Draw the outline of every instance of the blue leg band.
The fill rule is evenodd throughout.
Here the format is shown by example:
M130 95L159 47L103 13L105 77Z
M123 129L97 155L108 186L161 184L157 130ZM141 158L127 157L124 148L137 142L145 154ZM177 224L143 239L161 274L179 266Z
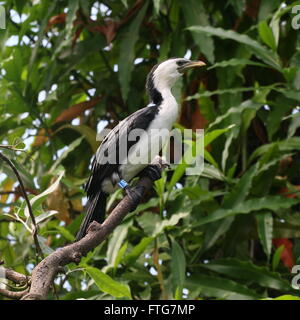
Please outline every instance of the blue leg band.
M125 180L119 180L121 181L117 184L123 189L125 188L129 185L128 184Z

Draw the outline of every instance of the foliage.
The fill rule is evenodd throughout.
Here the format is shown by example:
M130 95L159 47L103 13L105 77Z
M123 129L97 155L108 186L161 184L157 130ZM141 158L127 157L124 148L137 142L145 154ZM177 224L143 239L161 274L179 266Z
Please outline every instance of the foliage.
M61 299L93 299L116 298L156 299L163 298L186 299L212 298L223 299L298 299L299 291L291 287L291 266L300 262L299 184L300 142L299 134L300 70L300 32L293 29L291 9L298 1L245 0L212 1L208 0L152 0L94 1L90 0L36 1L20 1L6 0L4 4L7 14L7 28L0 31L0 115L0 144L12 146L0 151L11 159L20 173L31 199L39 226L39 240L45 254L72 241L84 214L85 195L82 187L88 176L90 160L99 144L95 134L105 127L110 128L129 114L148 103L144 88L146 75L156 62L172 56L206 60L208 67L205 72L193 71L183 78L174 91L182 106L182 114L178 127L205 128L205 167L202 176L184 176L185 165L173 166L156 184L155 192L129 216L102 245L82 259L80 265L68 265L66 274L56 278L56 291ZM0 260L16 271L29 274L36 263L35 251L26 207L14 175L4 163L0 163L1 169ZM119 191L110 197L109 206L122 197Z

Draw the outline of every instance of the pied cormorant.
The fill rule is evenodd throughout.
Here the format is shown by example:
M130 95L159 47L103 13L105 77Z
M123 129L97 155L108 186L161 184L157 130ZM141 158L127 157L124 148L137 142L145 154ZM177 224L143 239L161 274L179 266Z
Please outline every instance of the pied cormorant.
M182 76L183 72L193 67L200 67L206 64L201 61L191 61L187 59L179 58L171 58L154 66L147 77L146 86L150 99L150 104L143 108L135 112L120 122L104 139L98 149L92 163L92 172L86 184L85 189L87 193L88 201L86 207L86 214L76 238L77 241L84 237L87 231L88 226L92 221L103 222L105 216L106 202L107 196L121 186L127 185L127 183L142 172L154 180L158 178L154 168L147 164L151 163L151 159L149 159L149 154L154 154L150 151L159 144L162 146L168 139L167 135L162 138L151 134L151 144L148 146L146 135L140 137L134 141L129 140L128 135L135 129L144 130L146 134L150 132L159 132L151 129L164 129L171 130L179 115L179 107L171 91L172 85ZM137 164L133 159L137 149L140 152L139 156L146 159ZM126 192L134 198L135 192L134 188L126 187ZM126 152L122 156L119 148L126 144Z

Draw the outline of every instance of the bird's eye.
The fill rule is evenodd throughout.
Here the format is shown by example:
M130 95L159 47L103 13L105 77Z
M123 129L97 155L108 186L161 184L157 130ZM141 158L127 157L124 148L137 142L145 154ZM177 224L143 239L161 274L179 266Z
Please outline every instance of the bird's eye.
M188 62L185 60L180 60L176 62L178 63L177 64L178 66L182 66Z

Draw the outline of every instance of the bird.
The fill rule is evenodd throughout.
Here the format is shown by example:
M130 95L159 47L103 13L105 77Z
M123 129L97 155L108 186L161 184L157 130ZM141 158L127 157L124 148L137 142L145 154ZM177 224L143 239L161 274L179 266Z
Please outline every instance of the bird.
M205 66L205 62L201 61L194 61L184 58L171 58L154 65L146 79L146 89L150 99L150 103L145 107L136 111L120 122L105 137L97 150L92 162L91 173L85 185L85 190L87 195L86 214L82 222L75 241L78 241L86 235L88 228L91 222L96 221L101 224L105 217L106 201L108 196L120 187L124 188L129 196L134 200L139 199L139 190L129 186L130 181L142 173L150 177L153 181L159 179L160 174L155 166L151 166L149 156L151 153L151 149L157 149L158 144L162 147L167 141L167 135L163 136L162 141L158 141L159 137L154 133L161 129L171 130L179 116L180 108L171 90L176 81L182 76L184 72L192 68ZM139 139L128 139L128 135L142 129L145 135L139 136ZM139 163L129 160L134 160L138 149L140 152L140 158L144 158L145 161ZM151 132L151 142L147 143L146 137ZM120 152L122 146L125 152Z

